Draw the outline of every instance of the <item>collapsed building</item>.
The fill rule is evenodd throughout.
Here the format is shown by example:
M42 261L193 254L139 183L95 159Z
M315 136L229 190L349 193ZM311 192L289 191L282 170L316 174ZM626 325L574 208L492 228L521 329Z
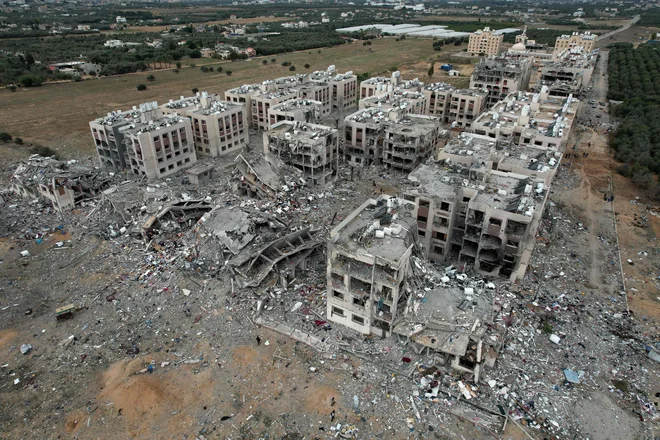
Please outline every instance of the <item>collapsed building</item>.
M525 91L528 89L533 67L533 58L516 54L507 54L507 55L486 59L480 62L475 68L470 81L469 89L476 89L488 92L487 105L487 109L504 98L508 93L519 91Z
M301 170L307 179L316 185L324 185L336 179L338 174L339 148L338 130L326 126L299 122L282 121L277 123L268 131L264 133L264 152L273 154L284 162Z
M107 188L112 180L110 176L104 177L94 170L71 161L66 163L51 157L44 157L37 155L32 155L26 162L19 165L13 174L11 180L11 190L21 196L35 199L44 198L50 201L54 209L59 212L72 209L79 203L85 200L93 198L99 194L103 189Z
M398 341L418 354L425 354L433 359L432 371L438 367L447 366L461 373L470 375L473 382L478 383L483 369L488 367L492 368L502 347L502 335L493 324L495 315L494 296L495 285L479 279L470 279L466 274L459 274L453 266L448 266L442 271L439 286L420 295L423 301L417 301L407 306L403 317L393 328L392 333ZM425 385L433 397L437 396L437 386L428 381Z
M581 94L590 82L594 71L597 52L592 52L587 54L567 52L560 60L547 63L542 66L538 83L536 84L537 88L545 86L551 96L560 96L565 97L572 94L576 96Z
M407 302L409 291L405 283L412 272L411 261L417 238L416 222L413 216L414 204L400 199L382 196L378 199L369 199L347 217L330 232L327 254L327 319L343 325L363 334L371 334L385 337L391 334L392 328Z
M424 115L408 114L403 115L396 109L385 110L374 108L365 108L345 117L344 154L347 162L354 166L384 165L388 168L401 171L410 171L428 158L432 154L442 137L441 123L439 118Z
M234 189L239 195L243 195L252 198L273 199L277 197L278 192L286 191L297 182L302 185L302 172L296 168L291 167L287 168L283 161L276 156L270 153L243 153L238 155L235 160L236 166ZM288 175L288 180L284 177Z

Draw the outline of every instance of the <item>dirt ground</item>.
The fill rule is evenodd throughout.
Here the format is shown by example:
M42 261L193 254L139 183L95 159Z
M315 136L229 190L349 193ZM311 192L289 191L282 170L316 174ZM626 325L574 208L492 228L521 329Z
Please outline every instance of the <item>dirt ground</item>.
M618 33L613 36L597 42L597 47L603 48L612 43L627 42L632 42L633 44L637 44L642 41L649 39L652 33L656 33L660 31L660 28L651 28L636 26L633 27Z

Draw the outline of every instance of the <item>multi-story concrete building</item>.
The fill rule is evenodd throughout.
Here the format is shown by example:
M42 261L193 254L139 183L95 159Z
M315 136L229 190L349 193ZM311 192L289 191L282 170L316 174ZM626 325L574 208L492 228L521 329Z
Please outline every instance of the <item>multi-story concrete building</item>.
M411 270L410 260L417 239L416 222L412 214L415 205L404 200L382 196L377 200L369 199L332 230L328 244L327 285L327 319L366 335L390 336L396 317L403 311L409 294L404 285Z
M403 171L412 170L432 154L440 140L441 134L441 119L424 115L402 114L396 110L384 110L376 108L365 108L345 117L344 150L345 158L349 164L356 166L364 166L384 164L388 167Z
M194 164L197 160L193 143L193 136L190 119L186 117L175 115L164 116L156 101L140 105L139 121L125 127L123 133L124 137L126 161L134 174L144 176L149 179L155 179L165 177L175 173L184 167Z
M322 103L318 101L303 99L292 99L269 108L268 114L269 125L271 129L276 123L284 121L296 121L310 123L318 123L322 115Z
M226 101L213 101L207 106L202 106L187 113L191 120L196 151L200 155L215 157L226 154L233 153L242 148L249 142L249 134L246 110L244 105Z
M547 86L549 91L550 95L567 97L570 93L576 96L580 95L590 82L592 77L595 65L597 54L592 52L587 54L573 54L569 53L558 61L546 63L542 65L537 86Z
M541 218L548 194L548 183L556 171L561 154L544 152L533 147L523 147L525 154L514 149L508 151L508 155L517 154L514 159L497 149L499 144L470 135L465 135L446 145L439 155L440 163L420 166L408 177L418 186L404 192L407 199L416 202L416 217L418 224L420 242L426 256L436 261L457 260L465 268L469 267L484 275L505 276L515 280L523 277L530 259ZM525 167L525 162L529 165L543 163L538 172Z
M467 52L473 56L495 56L499 54L501 49L501 45L504 37L502 34L490 29L489 27L470 33Z
M507 56L484 60L476 66L470 81L470 89L476 89L486 91L488 95L486 106L488 109L494 104L503 99L508 93L527 90L533 69L533 60L532 58L514 54L508 54Z
M470 127L472 121L480 114L484 111L487 99L487 93L481 90L463 89L457 89L446 83L439 82L425 85L422 91L426 97L426 105L425 114L440 118L444 123L459 127Z
M554 151L559 151L565 147L579 106L579 101L570 96L565 98L549 95L548 88L544 86L539 93L527 93L519 92L510 94L502 101L498 103L489 111L478 117L471 127L471 131L476 134L499 142L505 145L530 145L543 149Z
M335 74L330 80L332 107L335 109L345 109L356 105L357 101L357 76L350 71L343 74Z
M285 163L300 169L311 182L316 185L325 185L337 178L339 153L339 134L338 130L325 126L300 122L281 121L277 123L268 131L263 134L264 142L264 152L276 156Z
M269 126L269 117L268 112L271 107L281 103L298 97L297 90L287 88L283 88L273 92L263 91L250 96L251 105L252 127L259 130L268 130Z
M247 120L250 127L254 128L252 124L253 119L252 114L252 106L251 97L260 93L261 93L261 86L258 84L248 84L225 91L225 100L245 105Z
M382 95L360 99L359 104L359 109L371 108L375 108L383 110L396 110L401 114L423 114L427 106L427 98L425 94L417 91L396 90Z
M401 75L399 71L394 71L390 77L373 77L365 80L360 83L360 99L367 98L375 96L380 97L396 90L400 91L404 90L411 91L419 91L424 83L416 79L405 81L401 79Z
M140 121L139 112L135 106L133 110L124 112L118 111L109 112L107 116L99 118L89 123L90 127L101 166L106 167L113 168L118 170L126 168L124 136L122 129Z
M553 58L557 59L562 57L567 53L587 53L592 52L595 48L596 42L597 40L595 35L588 32L582 33L574 32L570 35L562 35L557 37L553 53Z
M328 81L322 82L309 82L296 87L298 96L299 99L320 102L319 112L320 110L320 117L324 117L330 114L332 108L331 91L331 87Z
M172 114L176 114L185 116L189 116L189 113L200 108L209 108L212 102L220 100L218 94L211 94L207 92L198 92L193 96L188 97L182 96L178 99L170 99L168 103L162 104L160 107L164 115Z
M469 128L472 124L473 120L479 116L485 109L487 98L487 93L481 90L463 89L456 89L451 96L451 100L447 117L447 122L456 127Z

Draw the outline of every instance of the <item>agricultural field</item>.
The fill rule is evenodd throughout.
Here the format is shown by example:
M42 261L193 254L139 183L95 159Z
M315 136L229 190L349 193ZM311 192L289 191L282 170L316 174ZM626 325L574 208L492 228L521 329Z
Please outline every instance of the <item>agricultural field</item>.
M236 62L208 60L187 60L177 74L174 69L161 70L89 80L76 83L51 83L35 88L19 90L13 93L6 90L0 91L0 118L3 122L1 130L24 139L26 144L33 143L51 146L66 156L93 153L88 122L112 110L126 109L147 101L165 102L169 99L191 94L193 88L218 93L245 83L256 83L264 80L295 73L280 64L285 61L291 62L296 68L295 72L308 72L324 69L333 64L341 71L351 70L358 74L368 72L373 75L396 68L401 69L406 77L420 76L426 82L426 70L416 69L414 65L435 60L438 64L453 57L448 47L446 52L434 52L431 40L419 39L408 39L396 42L394 38L372 40L372 46L363 46L360 42L316 50L284 54ZM465 77L451 78L439 72L439 65L433 79L437 81L465 81ZM216 66L215 72L201 72L200 65ZM137 84L146 84L148 89L141 92L136 91ZM450 46L453 53L462 51L464 46ZM28 150L26 147L2 146L2 150L11 148ZM145 79L152 73L156 79L150 82ZM223 68L223 72L217 72L217 67ZM412 70L412 75L406 74L406 70ZM304 64L309 64L311 68L305 69ZM194 62L196 67L188 66Z

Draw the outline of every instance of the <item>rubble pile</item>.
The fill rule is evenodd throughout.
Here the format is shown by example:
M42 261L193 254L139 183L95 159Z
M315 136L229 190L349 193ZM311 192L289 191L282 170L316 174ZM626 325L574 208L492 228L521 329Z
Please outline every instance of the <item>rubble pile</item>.
M476 275L462 266L427 262L414 242L409 271L401 287L403 300L389 336L363 335L330 320L326 312L330 269L327 247L332 228L349 218L355 207L384 188L404 188L406 175L386 175L374 168L364 168L359 179L343 168L337 181L323 187L307 185L299 173L255 153L243 152L235 162L218 163L223 173L205 186L173 178L147 184L140 179L91 169L99 184L67 212L41 197L29 200L11 191L2 192L5 238L14 244L8 259L41 275L32 281L16 276L1 288L0 311L11 325L50 314L41 303L57 303L58 326L12 346L16 357L0 371L0 387L57 389L66 369L74 368L76 383L85 384L84 376L123 360L153 357L166 351L177 359L143 364L136 373L156 375L190 366L197 372L227 364L234 343L266 348L272 343L263 337L265 329L287 337L314 353L296 359L316 382L341 373L342 412L331 404L314 432L317 437L365 438L378 435L401 439L412 433L498 437L513 423L541 438L572 439L590 436L575 409L597 393L606 393L614 402L647 423L659 422L653 393L658 368L655 337L628 310L618 270L603 271L601 279L592 277L586 221L552 197L538 231L537 244L526 277L518 283ZM609 267L617 268L614 234L602 234L595 246ZM569 170L559 171L554 188L574 188L578 181ZM229 419L218 418L205 422L207 430ZM371 224L378 209L388 205L375 205L365 222ZM381 239L369 236L370 243L394 239L383 232ZM62 405L36 399L49 410ZM279 355L272 362L292 363L290 358ZM249 179L252 197L248 197L244 181ZM603 231L612 220L602 217Z

